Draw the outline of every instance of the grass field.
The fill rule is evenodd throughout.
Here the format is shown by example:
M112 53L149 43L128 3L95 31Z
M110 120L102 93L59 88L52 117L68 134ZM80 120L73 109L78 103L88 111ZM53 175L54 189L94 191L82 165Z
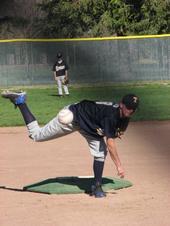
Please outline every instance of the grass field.
M71 103L77 102L83 99L97 100L104 101L119 101L122 96L128 93L134 93L140 97L140 108L134 116L132 121L163 120L170 120L170 109L169 105L170 101L170 84L167 83L163 84L141 84L143 83L135 85L117 85L102 87L70 87L71 96L62 98L57 97L57 91L55 86L41 87L22 87L22 91L23 90L27 91L28 97L27 102L32 112L38 120L40 124L44 124L54 117L57 113L62 107ZM14 107L9 101L2 98L0 100L0 126L17 126L24 125L24 122L18 110L14 108Z

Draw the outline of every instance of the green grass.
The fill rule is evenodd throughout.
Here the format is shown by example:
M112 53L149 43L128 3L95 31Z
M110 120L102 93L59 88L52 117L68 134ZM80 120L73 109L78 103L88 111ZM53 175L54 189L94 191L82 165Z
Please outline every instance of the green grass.
M66 105L79 101L83 99L87 99L105 101L113 101L111 100L119 101L124 94L130 93L134 93L140 97L140 107L132 119L133 121L156 120L170 120L170 109L169 105L170 101L170 84L140 84L134 85L117 85L102 87L71 87L70 90L71 96L63 98L59 98L56 96L57 92L56 87L53 86L45 87L22 88L28 92L28 97L27 102L32 112L38 120L40 124L44 124L54 117L60 109ZM18 109L14 109L14 107L11 102L5 99L1 98L0 101L0 126L20 126L25 124Z

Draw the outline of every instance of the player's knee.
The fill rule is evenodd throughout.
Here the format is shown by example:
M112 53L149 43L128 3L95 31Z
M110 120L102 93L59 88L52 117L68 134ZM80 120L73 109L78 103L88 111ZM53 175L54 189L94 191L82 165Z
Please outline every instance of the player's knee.
M96 161L103 162L105 161L105 157L104 156L102 157L94 157L95 162Z
M73 121L73 117L74 117L72 112L68 109L63 109L59 112L58 116L58 120L60 123L66 125L64 124L69 124Z

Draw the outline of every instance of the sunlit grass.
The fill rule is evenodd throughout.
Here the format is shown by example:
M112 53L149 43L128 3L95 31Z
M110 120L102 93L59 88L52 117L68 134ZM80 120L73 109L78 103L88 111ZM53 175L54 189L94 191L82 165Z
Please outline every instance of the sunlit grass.
M170 120L170 86L162 84L148 84L146 85L130 85L124 86L126 85L99 87L70 87L70 92L71 96L62 98L57 97L57 92L56 87L51 87L51 86L43 88L34 87L32 88L22 88L26 90L28 95L27 102L32 112L36 117L40 124L44 124L54 117L60 109L66 105L85 99L95 100L102 101L119 101L124 94L130 93L134 93L140 97L140 107L136 114L134 115L133 120L137 121L142 120ZM24 125L24 122L22 118L18 109L15 109L11 102L5 99L1 98L0 101L0 126L13 126Z

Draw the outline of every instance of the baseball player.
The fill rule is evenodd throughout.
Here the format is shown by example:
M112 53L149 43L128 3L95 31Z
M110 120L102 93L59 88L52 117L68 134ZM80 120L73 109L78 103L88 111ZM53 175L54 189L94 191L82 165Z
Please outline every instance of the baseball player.
M96 198L105 197L106 195L102 188L102 178L104 165L106 157L108 151L116 167L119 176L122 178L125 176L125 172L122 166L117 150L115 140L116 138L120 138L128 126L129 120L132 115L138 107L139 103L139 99L136 95L132 94L125 95L119 103L105 102L97 102L88 100L84 100L80 102L72 104L63 108L57 115L57 116L44 126L40 128L36 119L29 109L26 103L26 92L20 92L4 91L2 93L2 97L7 98L17 107L18 107L21 112L27 127L30 138L38 142L45 141L69 134L75 131L79 131L81 135L85 138L89 146L90 152L94 159L93 165L94 177L94 184L92 187L92 193Z
M59 53L57 55L57 60L53 66L53 68L54 78L57 83L58 89L58 93L59 97L62 97L63 95L63 88L64 90L65 95L69 95L68 84L68 66L64 61L62 57L62 55L63 54Z

